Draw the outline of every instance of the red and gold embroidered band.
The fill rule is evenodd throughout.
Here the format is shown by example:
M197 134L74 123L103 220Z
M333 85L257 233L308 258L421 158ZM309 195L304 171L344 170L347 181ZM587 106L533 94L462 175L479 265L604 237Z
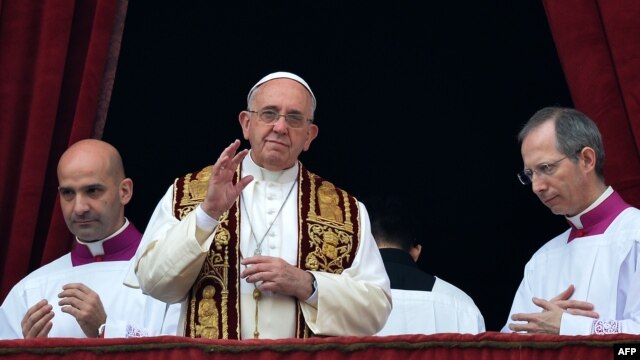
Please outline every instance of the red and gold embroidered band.
M305 270L320 271L338 274L351 265L355 256L359 242L360 219L357 199L318 176L308 171L299 163L298 183L298 267ZM240 339L240 275L239 229L240 219L239 203L237 200L229 210L222 215L218 226L215 231L212 245L189 295L185 331L186 336L197 338ZM200 171L183 176L174 182L174 192L173 211L176 218L181 219L194 209L205 197L212 166L208 166ZM300 338L313 336L306 325L300 308L296 307L298 323L295 335ZM234 176L234 183L239 180L240 168Z

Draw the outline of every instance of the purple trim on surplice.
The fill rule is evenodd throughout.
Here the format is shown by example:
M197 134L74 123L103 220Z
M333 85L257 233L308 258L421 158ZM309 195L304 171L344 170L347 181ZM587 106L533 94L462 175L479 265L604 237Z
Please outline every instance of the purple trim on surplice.
M567 243L576 238L595 235L603 234L609 226L621 212L630 207L620 196L615 190L609 197L596 207L580 217L580 220L583 226L583 229L578 229L569 221L571 229Z
M103 242L104 255L94 257L89 249L86 245L81 244L75 241L71 253L71 259L73 267L99 261L126 261L132 258L135 254L141 240L142 235L132 223L129 223L129 226L116 236Z

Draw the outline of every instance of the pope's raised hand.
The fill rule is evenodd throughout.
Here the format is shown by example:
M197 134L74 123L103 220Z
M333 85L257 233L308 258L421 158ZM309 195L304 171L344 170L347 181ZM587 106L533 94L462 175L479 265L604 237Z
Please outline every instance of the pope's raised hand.
M253 180L253 176L249 175L242 178L235 184L233 182L234 174L237 168L249 151L250 150L246 149L237 152L241 142L237 139L223 150L213 167L211 176L208 184L207 193L201 207L211 218L218 219L223 213L229 209L239 196L244 188Z

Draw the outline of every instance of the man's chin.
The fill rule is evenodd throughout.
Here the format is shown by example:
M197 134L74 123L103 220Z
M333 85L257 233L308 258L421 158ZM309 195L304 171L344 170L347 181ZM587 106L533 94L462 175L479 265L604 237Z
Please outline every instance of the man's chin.
M97 233L94 229L80 228L76 228L74 232L73 232L76 237L80 240L86 242L92 242L100 239L99 235Z

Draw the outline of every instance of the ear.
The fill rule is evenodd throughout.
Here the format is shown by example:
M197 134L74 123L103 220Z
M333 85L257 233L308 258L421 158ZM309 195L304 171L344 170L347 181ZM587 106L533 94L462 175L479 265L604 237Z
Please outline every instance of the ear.
M584 147L580 152L579 159L580 165L586 173L588 172L595 171L596 161L597 163L597 158L595 152L592 148L588 147Z
M422 246L419 244L412 246L410 251L409 253L415 262L417 262L422 250Z
M239 115L239 122L241 126L243 134L244 139L247 140L249 139L249 133L250 117L249 113L245 111L241 111Z
M129 203L132 197L133 191L133 183L132 179L128 178L126 178L121 181L119 189L120 201L122 205L125 205Z
M317 136L319 131L318 126L312 123L309 127L309 128L307 132L307 137L304 145L303 150L306 151L309 149L311 143Z

